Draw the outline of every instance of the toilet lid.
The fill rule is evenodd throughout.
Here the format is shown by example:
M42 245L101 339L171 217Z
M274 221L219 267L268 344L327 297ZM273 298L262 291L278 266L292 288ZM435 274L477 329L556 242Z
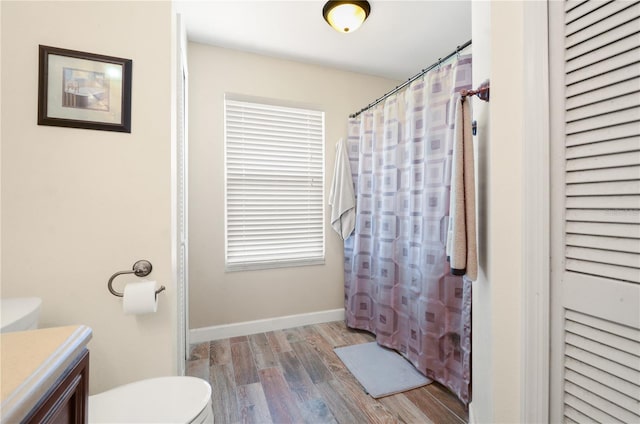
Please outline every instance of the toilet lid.
M31 321L36 322L38 312L42 302L40 298L34 297L29 298L8 298L2 299L0 311L0 332L20 330L26 330L30 325Z
M190 423L207 406L211 396L211 388L208 382L194 377L163 377L139 381L129 384L89 397L89 423Z

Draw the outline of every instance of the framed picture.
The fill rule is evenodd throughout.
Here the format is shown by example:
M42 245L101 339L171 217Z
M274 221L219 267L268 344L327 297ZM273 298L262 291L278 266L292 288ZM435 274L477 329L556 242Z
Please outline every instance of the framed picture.
M132 60L40 45L39 54L38 124L131 133L131 108Z

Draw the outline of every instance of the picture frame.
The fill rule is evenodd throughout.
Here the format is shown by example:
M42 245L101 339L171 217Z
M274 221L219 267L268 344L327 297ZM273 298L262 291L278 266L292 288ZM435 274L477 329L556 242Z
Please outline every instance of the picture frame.
M42 125L122 132L131 133L132 60L48 46L39 45L38 115L38 125Z

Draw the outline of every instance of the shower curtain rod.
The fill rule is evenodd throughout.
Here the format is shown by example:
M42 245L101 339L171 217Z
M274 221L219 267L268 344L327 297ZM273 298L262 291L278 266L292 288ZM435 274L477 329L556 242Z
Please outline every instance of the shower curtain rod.
M354 118L358 116L358 115L376 105L390 96L394 94L411 83L424 75L431 70L440 65L452 57L458 54L464 49L472 44L472 40L470 40L455 48L457 49L443 58L439 58L438 61L426 68L421 70L422 71L410 78L399 86L397 86L359 111L349 115L350 118Z

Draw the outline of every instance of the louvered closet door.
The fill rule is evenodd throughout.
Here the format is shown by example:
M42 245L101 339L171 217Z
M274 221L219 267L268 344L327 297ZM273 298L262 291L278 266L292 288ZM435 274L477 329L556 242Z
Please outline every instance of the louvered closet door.
M552 171L552 253L551 310L552 334L550 406L552 422L615 422L640 423L640 2L620 1L570 1L566 2L550 2L550 55Z

